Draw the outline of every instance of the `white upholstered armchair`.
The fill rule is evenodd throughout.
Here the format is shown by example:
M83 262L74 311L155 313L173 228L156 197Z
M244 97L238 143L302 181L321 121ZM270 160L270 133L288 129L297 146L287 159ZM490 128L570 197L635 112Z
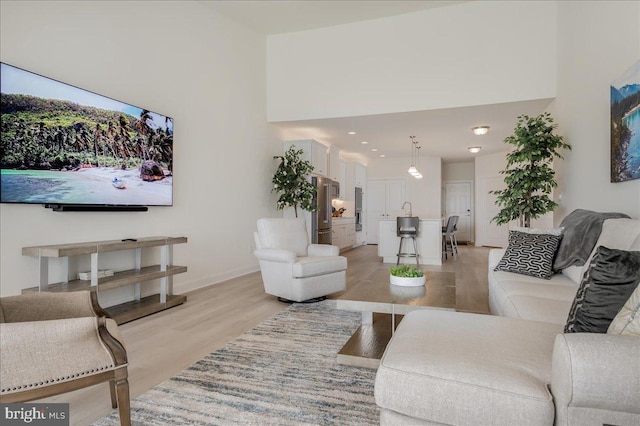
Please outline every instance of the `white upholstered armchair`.
M339 255L339 250L337 246L322 244L309 244L305 223L303 219L276 218L262 218L257 221L257 230L255 234L256 250L254 254L259 260L261 272L266 293L276 296L281 300L299 302L322 298L329 294L346 290L346 279L347 259Z

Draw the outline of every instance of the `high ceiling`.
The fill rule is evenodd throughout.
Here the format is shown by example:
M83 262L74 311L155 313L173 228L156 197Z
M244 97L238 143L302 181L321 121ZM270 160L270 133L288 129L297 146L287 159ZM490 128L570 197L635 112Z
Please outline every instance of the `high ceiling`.
M312 138L331 145L336 145L349 156L366 162L381 155L389 157L407 157L411 155L411 141L409 136L415 136L421 147L420 155L439 156L446 162L459 162L472 161L474 154L468 153L467 146L482 146L481 154L505 151L504 138L511 134L518 114L537 115L544 111L552 99L538 100L460 108L375 115L272 123L285 131L289 138ZM466 1L323 1L309 0L287 1L250 0L240 1L203 1L204 4L256 31L267 35L307 30L414 12L430 8L452 6ZM480 125L490 125L490 132L482 136L474 136L470 128ZM356 135L348 135L349 131L355 131Z
M322 1L311 0L202 0L205 4L258 32L268 35L308 30L397 15L433 8L468 2L469 1L401 0L326 0Z
M471 146L482 146L481 154L495 153L508 150L503 140L512 133L519 114L534 116L544 111L552 99L539 100L488 105L472 107L433 110L364 116L274 123L297 139L308 139L313 138L331 145L335 144L348 153L352 157L366 162L370 159L383 155L387 157L410 157L412 144L409 136L416 136L415 141L419 142L421 156L427 155L441 157L444 162L461 162L472 161L474 156L466 149ZM473 134L472 127L486 125L491 128L486 135L478 136ZM349 131L355 131L356 135L348 135Z

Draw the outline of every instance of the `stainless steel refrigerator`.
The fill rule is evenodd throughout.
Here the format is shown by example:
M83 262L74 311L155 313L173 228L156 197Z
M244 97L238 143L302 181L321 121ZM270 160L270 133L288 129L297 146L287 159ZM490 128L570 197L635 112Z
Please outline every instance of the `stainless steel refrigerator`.
M315 211L311 212L312 220L311 236L312 243L319 244L332 244L332 199L339 197L339 183L330 179L323 177L312 177L312 183L316 186Z

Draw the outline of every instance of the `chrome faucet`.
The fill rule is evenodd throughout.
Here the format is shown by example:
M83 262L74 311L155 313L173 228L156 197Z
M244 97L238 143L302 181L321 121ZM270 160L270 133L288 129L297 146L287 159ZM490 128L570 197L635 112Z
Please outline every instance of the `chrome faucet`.
M410 204L409 205L410 208L408 217L412 217L412 206L411 202L405 201L402 206L401 209L404 210L406 204ZM405 212L405 216L407 216L406 214Z

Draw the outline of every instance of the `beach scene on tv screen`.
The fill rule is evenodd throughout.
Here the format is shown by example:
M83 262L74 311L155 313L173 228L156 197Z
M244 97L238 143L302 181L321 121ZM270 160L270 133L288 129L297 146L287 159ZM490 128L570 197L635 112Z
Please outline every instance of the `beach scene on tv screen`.
M165 116L2 63L0 81L1 150L0 159L0 201L7 203L141 205L151 206L172 205L173 165L173 119Z

